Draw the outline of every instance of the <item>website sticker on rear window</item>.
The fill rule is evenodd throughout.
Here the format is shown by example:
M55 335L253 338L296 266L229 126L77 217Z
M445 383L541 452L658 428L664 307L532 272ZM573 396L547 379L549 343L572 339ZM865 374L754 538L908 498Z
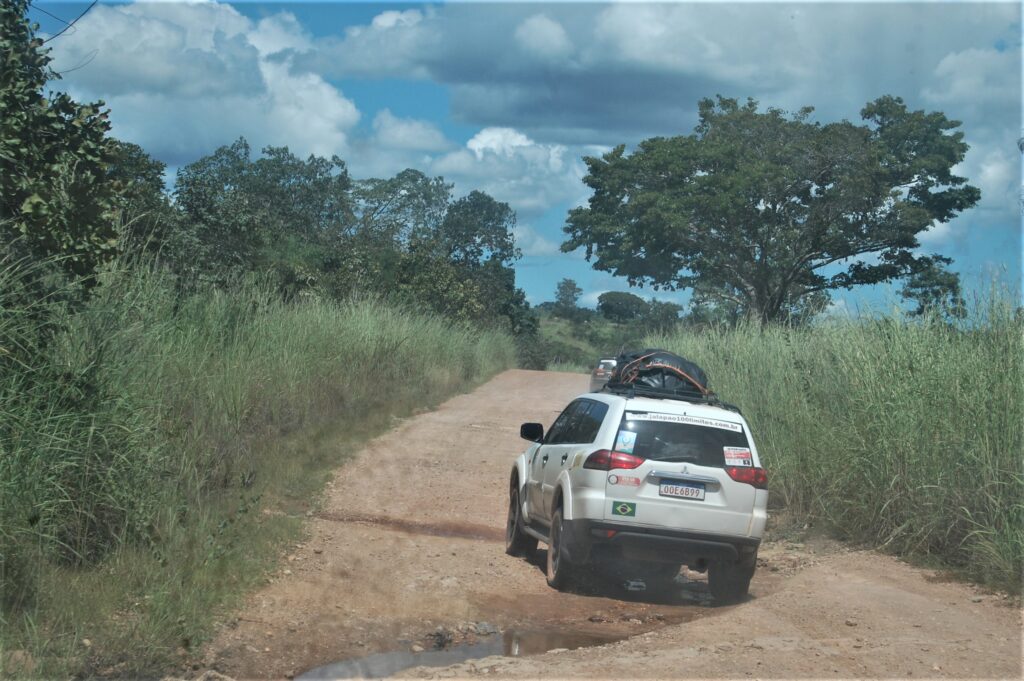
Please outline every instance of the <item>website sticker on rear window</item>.
M669 422L680 423L715 428L737 432L742 432L742 428L740 424L713 419L684 415L667 414L657 413L647 413L627 412L626 416L626 420Z
M637 435L635 432L619 430L615 446L615 451L631 454L634 450Z
M726 446L723 447L726 466L752 467L752 455L750 449L745 447L736 447Z

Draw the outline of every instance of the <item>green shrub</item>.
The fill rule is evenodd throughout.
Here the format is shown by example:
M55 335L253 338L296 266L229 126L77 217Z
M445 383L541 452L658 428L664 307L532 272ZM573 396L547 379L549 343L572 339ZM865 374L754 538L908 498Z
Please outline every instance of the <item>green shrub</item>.
M41 674L85 673L105 661L128 659L128 674L159 672L179 644L202 636L220 602L254 582L277 543L298 531L296 523L254 521L251 509L268 504L305 506L344 455L317 441L340 428L363 437L388 427L391 418L434 403L516 363L512 337L368 300L340 304L314 299L283 303L271 282L247 279L226 290L209 288L181 298L172 278L145 266L106 271L87 303L73 308L24 293L34 274L18 264L0 268L0 651L16 642L42 656ZM66 656L82 634L95 641L89 660Z
M836 321L800 329L743 327L648 338L648 345L669 349L692 359L707 369L713 388L726 400L738 404L750 421L770 476L771 493L794 511L824 520L842 536L905 554L936 559L988 583L1019 591L1024 547L1024 479L1021 456L1024 446L1023 326L1009 295L997 294L976 305L971 319L953 326L935 317L918 322L890 316L862 321Z

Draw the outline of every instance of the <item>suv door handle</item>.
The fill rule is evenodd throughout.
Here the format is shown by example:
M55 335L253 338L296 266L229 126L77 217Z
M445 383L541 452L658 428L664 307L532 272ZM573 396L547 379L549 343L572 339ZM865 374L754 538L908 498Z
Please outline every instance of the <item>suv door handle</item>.
M542 466L546 464L548 460L549 456L546 454L544 455L543 455L541 459L542 463Z
M561 460L561 464L563 467L566 462L568 457L568 453L566 453L562 455Z

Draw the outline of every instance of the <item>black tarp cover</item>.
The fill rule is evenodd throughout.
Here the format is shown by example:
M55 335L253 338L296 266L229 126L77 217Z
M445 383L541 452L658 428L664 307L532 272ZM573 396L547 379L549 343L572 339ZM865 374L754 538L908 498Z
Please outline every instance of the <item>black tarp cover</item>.
M703 369L695 363L676 354L661 349L647 349L636 351L628 351L619 355L614 373L609 380L609 384L634 385L675 393L691 394L706 397L710 395L707 376Z

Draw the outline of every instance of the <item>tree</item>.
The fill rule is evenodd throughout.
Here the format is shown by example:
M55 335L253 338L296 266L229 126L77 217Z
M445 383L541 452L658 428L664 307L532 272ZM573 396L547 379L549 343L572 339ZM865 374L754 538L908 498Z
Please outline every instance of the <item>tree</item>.
M598 298L597 310L607 319L614 322L625 323L640 318L649 311L649 306L645 300L633 294L626 292L609 291L601 294Z
M945 266L951 263L950 259L934 255L930 265L907 278L900 292L902 298L917 304L915 309L909 313L913 316L921 316L931 311L955 318L962 318L966 316L966 305L962 295L959 277L957 273L948 270Z
M0 6L0 217L0 236L6 248L19 247L35 258L58 257L61 267L75 275L91 275L99 264L116 254L118 205L113 183L107 181L106 169L114 150L114 141L107 136L110 125L102 102L81 105L64 93L43 94L47 82L60 77L48 66L51 60L42 40L35 36L38 26L27 21L28 0L5 0ZM18 239L16 246L7 245L14 239Z
M438 243L447 257L454 262L467 266L481 266L485 260L492 260L503 265L510 265L522 255L516 247L513 234L516 223L515 213L506 203L498 202L486 193L474 190L468 195L455 201L448 208L438 234Z
M659 332L670 330L680 322L680 313L682 310L682 306L672 302L664 301L651 300L648 305L648 309L641 319L643 325L648 331Z
M582 291L573 279L565 278L557 284L555 303L553 310L553 315L569 319L573 319L576 315L578 308L577 303Z
M107 179L114 184L117 193L121 222L120 230L125 249L130 252L142 250L160 252L166 244L173 250L172 242L177 225L178 212L167 196L164 178L165 164L151 157L138 145L115 140L112 158L107 170Z
M232 272L273 269L299 286L306 286L315 279L330 251L337 248L354 221L350 193L351 184L344 161L336 156L328 159L311 155L305 162L290 153L287 147L265 147L261 158L253 161L248 143L242 138L178 170L175 192L177 204L183 212L185 234L178 236L182 251L178 259L196 274L222 280Z
M587 207L570 210L562 248L566 253L582 246L595 268L626 277L631 284L698 289L705 300L731 303L765 323L784 321L806 296L906 277L929 267L930 257L915 255L919 233L974 206L981 192L951 171L969 149L956 122L937 112L909 111L901 99L887 96L866 105L860 114L867 124L811 122L809 106L790 116L775 108L760 112L754 99L741 106L734 99L701 100L698 126L690 136L647 139L629 156L622 145L600 158L585 158L590 173L584 179L594 191Z

